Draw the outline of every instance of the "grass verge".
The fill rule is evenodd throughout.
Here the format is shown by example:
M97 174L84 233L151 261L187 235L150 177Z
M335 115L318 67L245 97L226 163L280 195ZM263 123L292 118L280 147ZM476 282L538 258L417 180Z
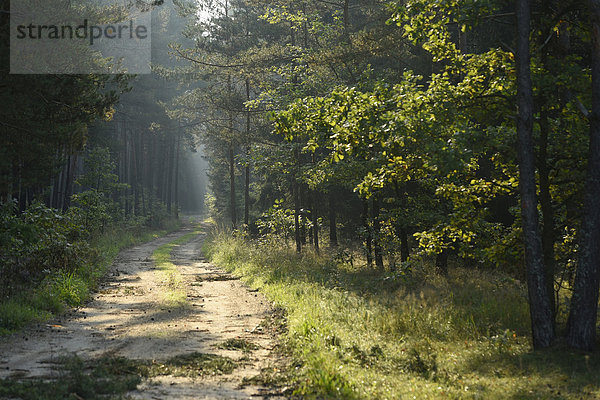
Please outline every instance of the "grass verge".
M178 238L173 241L158 247L153 253L152 257L157 269L157 273L161 274L161 279L164 284L165 289L163 292L163 296L162 300L165 305L172 308L184 308L189 305L185 289L182 283L181 277L175 265L171 260L171 256L174 249L179 246L188 242L197 236L201 232L201 228L197 228L192 232L188 233Z
M161 229L149 230L143 227L127 228L114 227L107 230L99 237L93 240L91 244L93 251L85 261L76 269L69 271L58 271L48 276L38 285L9 298L3 299L0 303L0 336L10 334L23 328L33 323L45 321L62 312L68 307L76 307L82 305L88 298L120 250L164 235L179 228L181 224L177 221L171 220Z
M293 381L296 394L310 398L411 399L575 399L600 397L600 358L598 354L584 355L559 348L544 352L532 352L529 337L529 316L525 287L519 282L501 273L468 269L454 269L447 278L429 274L425 265L415 265L411 272L391 274L356 265L352 266L310 253L300 256L285 248L268 248L223 234L214 234L205 247L205 253L214 263L243 278L249 285L264 292L275 305L286 309L288 330L283 345L291 354L292 362L287 374Z

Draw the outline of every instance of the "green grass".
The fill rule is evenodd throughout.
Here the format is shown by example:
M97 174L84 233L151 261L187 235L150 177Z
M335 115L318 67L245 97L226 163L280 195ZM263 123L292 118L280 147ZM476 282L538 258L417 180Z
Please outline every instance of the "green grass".
M79 267L71 271L58 271L48 276L38 286L29 288L14 296L0 301L0 336L10 334L34 323L48 320L54 315L64 312L66 308L80 306L88 299L91 292L93 292L120 250L136 244L145 242L164 235L170 231L176 230L181 224L176 221L171 221L161 230L149 230L143 227L127 228L114 227L104 232L105 233L91 242L94 251L91 259L87 260Z
M200 233L202 229L198 228L197 229L178 238L168 243L158 247L152 254L152 258L160 275L160 279L164 282L163 295L162 301L164 305L173 308L184 308L189 306L185 288L182 283L182 278L175 265L171 260L172 251L177 247L190 241Z
M525 286L502 273L459 268L452 270L447 278L428 273L427 264L413 266L412 272L392 275L357 265L353 267L310 253L299 256L286 248L262 248L258 245L221 234L215 234L204 249L213 262L244 279L250 286L261 289L276 306L286 309L288 330L281 345L292 355L289 370L297 394L311 398L410 399L444 398L467 399L565 399L596 398L600 397L600 357L596 354L589 356L558 348L545 352L532 352L529 337L530 326Z
M0 304L0 336L9 334L20 329L27 324L36 321L43 321L49 319L52 315L50 312L40 308L15 299L10 299Z

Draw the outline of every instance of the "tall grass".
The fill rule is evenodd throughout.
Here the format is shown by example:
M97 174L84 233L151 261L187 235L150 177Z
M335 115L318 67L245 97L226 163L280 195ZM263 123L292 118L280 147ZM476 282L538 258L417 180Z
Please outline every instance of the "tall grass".
M214 263L242 277L250 285L261 290L278 306L286 309L288 332L284 340L293 355L292 368L297 394L317 398L403 399L471 398L492 399L521 398L595 398L600 395L600 360L558 349L552 352L532 353L529 339L529 315L525 289L521 283L501 273L460 268L453 270L447 278L427 273L427 265L415 265L412 271L405 274L392 274L334 262L329 257L308 253L300 256L285 248L268 248L223 234L214 234L204 250Z
M161 236L178 228L180 223L174 220L170 220L160 229L149 230L141 226L129 227L114 227L107 229L104 233L93 240L91 244L95 251L90 258L73 270L59 270L49 275L39 284L9 298L0 299L0 336L10 334L34 323L48 320L54 315L62 313L66 308L80 306L88 299L91 292L97 287L98 283L120 250Z

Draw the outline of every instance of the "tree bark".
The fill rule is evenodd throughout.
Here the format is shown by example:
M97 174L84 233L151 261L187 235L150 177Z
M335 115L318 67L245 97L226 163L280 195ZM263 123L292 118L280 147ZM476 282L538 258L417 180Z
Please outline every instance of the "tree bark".
M292 188L294 200L294 206L295 210L294 215L295 239L297 253L301 253L302 249L302 244L300 228L300 207L299 190L299 186L295 175L294 177L293 175Z
M306 187L303 185L299 185L299 194L300 212L301 222L300 220L301 227L300 225L301 242L303 246L306 246L307 240L307 222L306 224L307 219L305 211L306 209L305 203L306 199L306 193L304 189Z
M343 14L344 34L344 38L346 42L350 42L349 30L350 26L349 4L349 0L344 0Z
M63 207L63 211L65 211L70 207L71 203L71 198L73 193L74 175L74 171L76 167L77 158L76 154L67 156L66 175L66 180L64 198Z
M568 323L567 342L571 347L584 350L592 350L595 346L599 283L600 243L600 0L589 0L592 26L592 111L590 115L590 144L584 209L579 244L580 251Z
M301 205L300 204L300 190L298 181L298 177L300 173L300 148L298 147L294 150L295 162L296 164L294 173L292 176L292 193L294 200L294 220L296 249L297 253L301 253L302 247L300 220Z
M533 93L531 80L529 39L531 15L530 0L517 0L517 80L518 116L517 127L520 179L521 210L523 230L524 247L533 342L534 349L546 348L552 344L555 334L551 307L546 291L547 287L546 283L537 209L535 170L535 160L532 134L533 128Z
M229 156L229 164L230 186L230 211L232 226L233 229L236 229L237 225L236 204L235 176L235 165L233 144L234 143L230 143L228 152Z
M377 268L382 269L384 268L382 250L380 240L380 236L381 234L379 217L380 215L380 205L378 197L373 197L373 210L372 208L373 216L373 229L375 238L374 239L374 243L375 263Z
M330 187L328 195L329 207L329 235L330 243L331 247L337 247L338 243L337 233L336 208L335 210L336 205L335 198L334 187Z
M363 200L363 209L362 218L363 226L365 230L366 234L365 243L365 250L367 262L367 265L369 268L372 267L373 262L372 255L372 238L371 229L369 225L369 206L367 200Z
M248 230L249 222L250 199L250 168L249 164L246 164L245 169L244 203L244 224ZM249 155L249 148L247 148L247 155Z
M317 191L314 191L313 198L313 205L311 214L313 227L312 229L313 237L313 243L315 251L319 254L319 231L318 218L317 205L319 204L318 193Z
M133 170L132 177L133 181L132 186L134 196L133 207L133 214L137 216L140 215L140 198L139 194L140 188L139 170L138 138L139 134L133 133L132 136L132 142L131 146L132 152L132 162Z
M250 111L251 110L247 109L246 116L246 158L245 175L244 198L244 224L247 230L248 229L249 223L250 195L250 166L249 162L250 152L250 147L251 117ZM250 101L250 81L248 77L246 80L246 97L247 101Z
M540 112L540 147L538 160L539 166L540 198L540 202L542 214L542 244L545 269L547 292L552 312L553 323L556 319L556 308L554 282L555 268L555 255L554 251L555 233L555 228L554 213L550 191L550 168L548 164L549 126L548 117L546 108L542 104Z
M401 257L401 262L405 262L409 260L408 259L410 255L410 251L408 243L408 235L406 229L402 227L399 232L401 244L400 248L401 252L400 251Z
M179 169L180 157L181 137L181 133L179 130L177 136L175 164L174 188L174 202L175 210L174 214L175 218L179 219Z
M168 160L167 185L167 191L166 195L167 199L167 211L170 216L172 209L172 199L173 183L174 161L175 157L174 144L172 138L169 138L168 143Z

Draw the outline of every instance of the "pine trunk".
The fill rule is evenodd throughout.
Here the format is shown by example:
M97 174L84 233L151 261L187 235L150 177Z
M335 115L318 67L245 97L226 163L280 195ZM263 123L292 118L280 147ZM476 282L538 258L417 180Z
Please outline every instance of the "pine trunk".
M572 347L584 350L591 350L595 347L599 284L600 242L600 0L589 0L592 18L592 111L590 117L590 144L584 210L580 235L579 252L579 262L576 275L570 313L568 323L567 343Z
M330 243L331 247L337 247L338 243L337 233L336 208L335 196L333 187L331 187L329 191L328 197L329 203L329 233Z
M233 144L230 144L229 149L229 164L230 186L230 211L232 226L233 229L236 229L237 225L236 204L235 176L235 165Z
M401 262L407 262L410 255L410 251L408 241L408 236L407 232L405 228L400 228L400 232L399 232L401 244L400 251L401 249Z
M295 208L294 216L295 238L296 247L296 251L301 254L302 248L302 244L300 228L300 205L299 186L296 178L294 175L292 183L292 189L294 201L294 210Z
M382 269L384 268L383 259L383 254L380 239L381 233L379 217L380 215L380 204L378 198L374 197L373 200L373 223L374 239L374 243L375 263L377 268Z
M373 263L372 254L372 239L371 228L369 224L369 206L367 200L363 200L363 207L362 220L366 235L365 240L365 250L368 268L372 267Z
M244 198L244 224L247 230L248 229L249 223L250 197L250 165L249 161L250 157L250 151L251 149L248 143L246 146L246 158L245 175ZM246 114L246 142L250 143L251 125L251 118L250 109L247 109ZM250 102L250 81L248 77L246 80L246 100Z
M543 105L540 114L540 140L539 163L540 201L542 216L542 245L546 279L547 293L552 311L553 322L556 318L556 308L554 282L555 268L555 255L554 251L555 231L554 213L550 188L550 169L548 163L549 127L547 111Z
M180 159L181 137L181 132L178 131L177 141L176 148L175 165L174 188L174 208L175 210L174 215L177 220L179 217L179 169Z
M319 204L318 193L317 191L314 191L313 196L313 205L311 214L313 227L312 229L313 243L315 251L319 254L319 233L318 216L317 205Z
M547 289L537 209L535 170L535 158L532 134L533 128L533 94L530 71L530 61L529 38L531 13L529 0L517 0L517 76L518 118L517 127L520 179L521 209L529 303L532 329L533 345L536 349L549 347L554 339L554 327L550 303L546 293Z

